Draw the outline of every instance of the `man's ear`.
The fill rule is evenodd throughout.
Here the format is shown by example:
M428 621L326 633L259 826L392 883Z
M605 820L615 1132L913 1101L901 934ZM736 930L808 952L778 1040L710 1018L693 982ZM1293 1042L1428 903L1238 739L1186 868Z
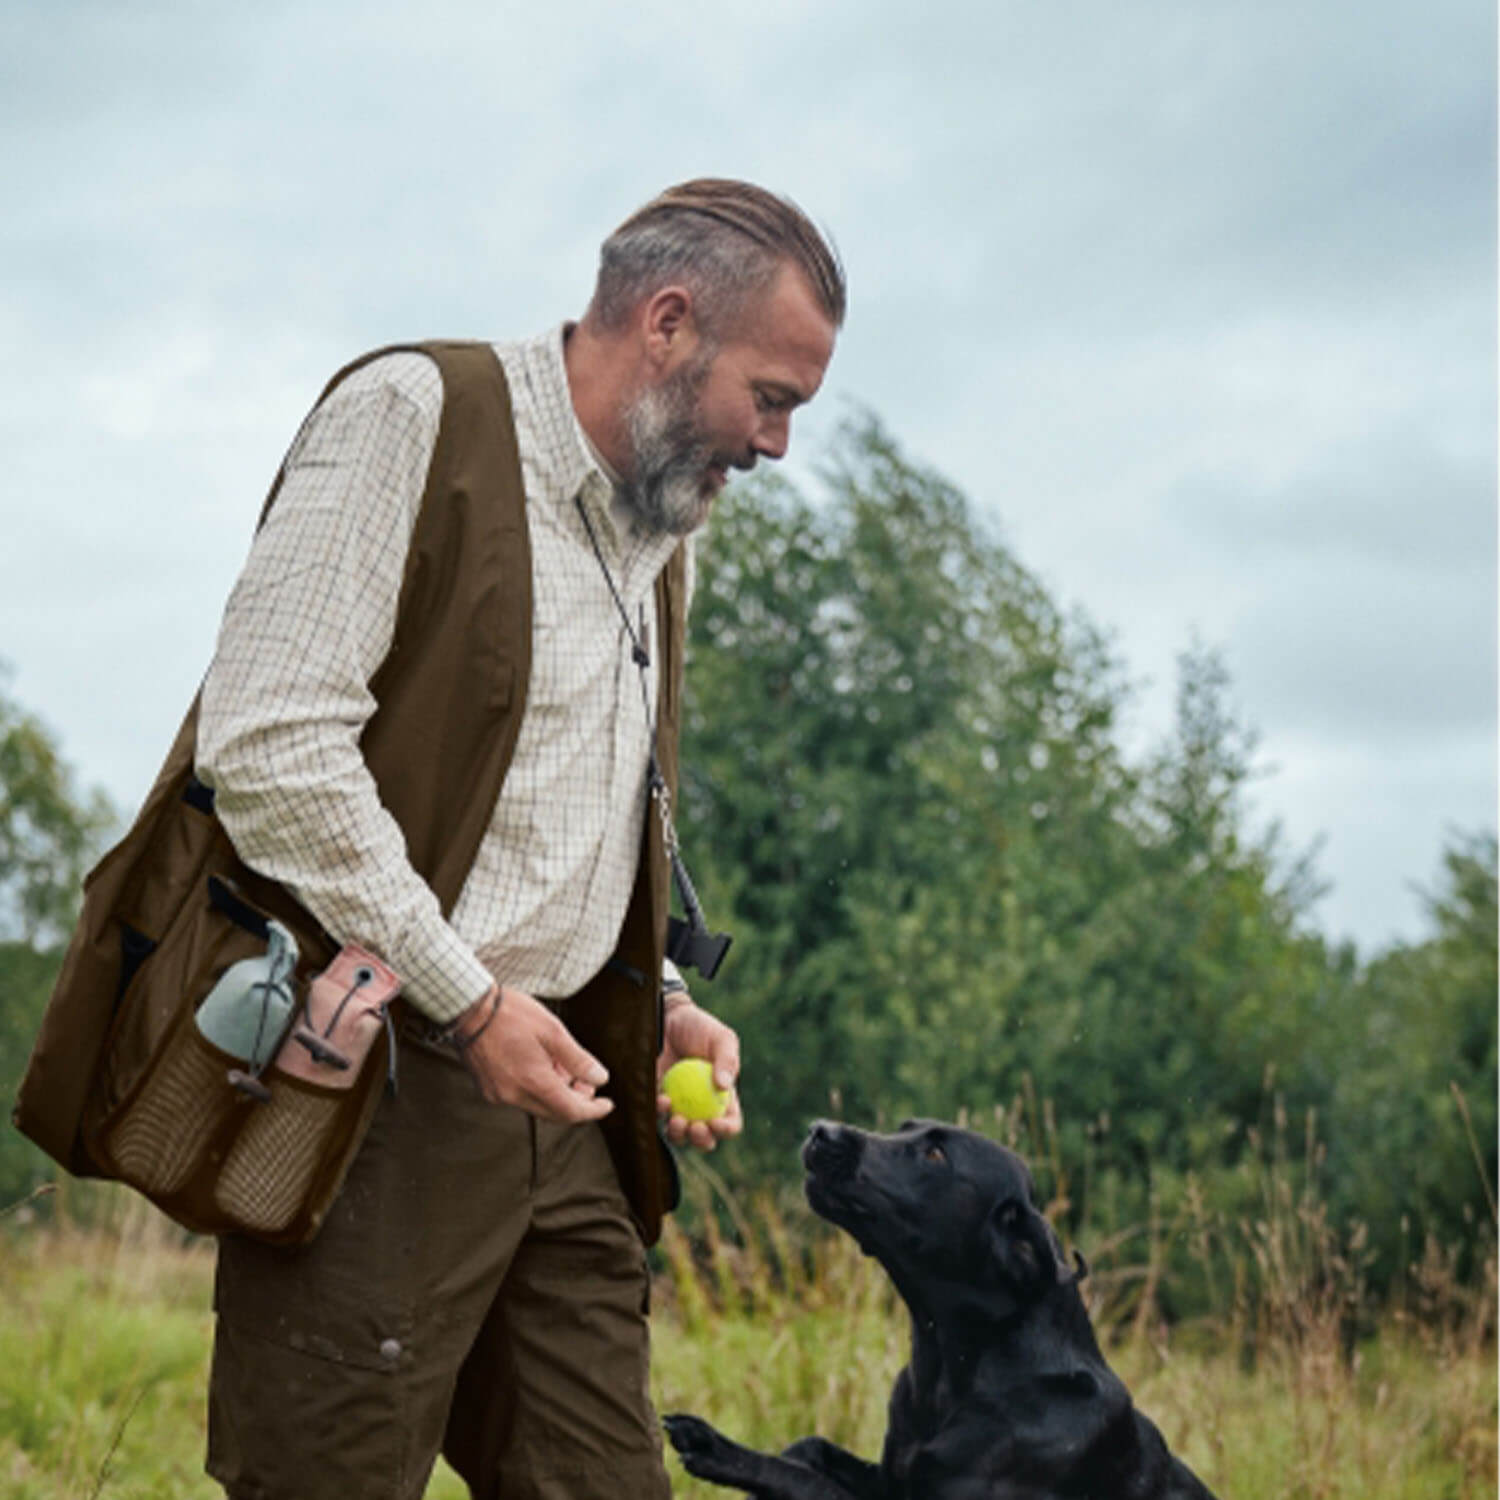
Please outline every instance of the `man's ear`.
M673 284L656 289L642 305L639 314L641 330L648 356L654 364L669 363L675 356L679 361L696 349L699 339L692 294L686 287Z
M1054 1235L1044 1219L1021 1198L1013 1196L997 1202L985 1227L991 1258L998 1269L1017 1291L1039 1293L1049 1284L1064 1283L1074 1280L1074 1273L1059 1253Z

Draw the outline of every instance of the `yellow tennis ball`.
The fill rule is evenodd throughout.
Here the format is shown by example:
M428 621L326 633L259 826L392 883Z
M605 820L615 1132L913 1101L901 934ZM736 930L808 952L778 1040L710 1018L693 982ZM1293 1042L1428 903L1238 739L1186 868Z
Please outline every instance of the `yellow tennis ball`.
M691 1121L705 1121L717 1118L723 1114L729 1103L729 1092L718 1088L714 1083L712 1064L703 1058L689 1058L680 1060L668 1069L662 1080L661 1088L670 1101L673 1112Z

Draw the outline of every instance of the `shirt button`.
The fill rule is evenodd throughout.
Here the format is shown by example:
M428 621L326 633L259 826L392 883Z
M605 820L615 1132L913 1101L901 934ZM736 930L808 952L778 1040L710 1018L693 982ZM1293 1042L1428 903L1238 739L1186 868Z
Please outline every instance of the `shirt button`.
M379 1355L387 1362L394 1363L402 1356L402 1344L394 1338L387 1338L379 1345Z

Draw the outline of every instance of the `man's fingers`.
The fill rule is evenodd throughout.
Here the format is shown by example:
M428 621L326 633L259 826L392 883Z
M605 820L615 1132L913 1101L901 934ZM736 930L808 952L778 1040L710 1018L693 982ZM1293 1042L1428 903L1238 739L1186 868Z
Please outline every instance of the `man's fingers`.
M673 1112L670 1100L665 1094L657 1094L657 1113L666 1120L666 1133L669 1141L675 1145L689 1144L700 1150L712 1151L719 1141L739 1135L743 1128L743 1118L737 1091L730 1089L728 1103L723 1114L707 1121L693 1121Z
M723 1114L708 1123L717 1137L724 1138L737 1135L743 1130L743 1119L738 1092L731 1091L728 1105Z
M607 1080L607 1073L592 1055L572 1041L565 1029L559 1026L556 1033L542 1037L541 1069L530 1069L520 1082L526 1097L522 1103L529 1111L564 1123L578 1123L604 1118L614 1107L612 1099L598 1097L596 1079L601 1083ZM559 1052L570 1054L579 1072L574 1072L559 1059ZM569 1045L558 1047L559 1037Z
M607 1069L573 1038L555 1012L522 991L506 989L492 1022L464 1053L465 1060L478 1080L483 1094L493 1102L512 1104L531 1113L562 1123L580 1123L601 1119L613 1110L613 1101L597 1097L597 1091L608 1079Z
M722 1090L732 1089L738 1077L740 1066L739 1048L737 1035L726 1027L723 1034L717 1041L710 1060L713 1064L715 1086Z
M685 1048L680 1046L678 1050L705 1057L712 1065L715 1086L722 1090L731 1089L737 1081L741 1064L739 1040L736 1031L703 1012L698 1011L693 1018L698 1022L697 1035L690 1040Z
M545 1032L541 1038L542 1044L565 1087L575 1080L596 1089L608 1082L608 1073L602 1063L577 1042L563 1024L559 1021L555 1029Z
M608 1098L578 1092L563 1080L554 1076L553 1080L525 1093L519 1102L530 1113L561 1123L573 1124L601 1120L614 1109L614 1101Z
M703 1148L710 1149L720 1141L740 1134L743 1127L743 1122L737 1093L731 1092L728 1105L722 1114L708 1121L702 1123L701 1127L711 1143ZM697 1145L696 1131L698 1127L695 1123L694 1130L694 1140Z

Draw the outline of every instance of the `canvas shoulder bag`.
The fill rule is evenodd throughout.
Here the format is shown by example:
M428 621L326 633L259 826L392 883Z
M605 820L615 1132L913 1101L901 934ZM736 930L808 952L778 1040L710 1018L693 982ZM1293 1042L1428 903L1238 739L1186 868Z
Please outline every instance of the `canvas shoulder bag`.
M394 1059L389 1028L367 1026L397 982L374 955L345 952L286 890L243 864L214 813L212 792L193 773L198 706L195 701L132 828L86 878L82 910L17 1098L15 1124L72 1173L127 1181L186 1227L203 1232L243 1232L274 1243L302 1243L315 1234L369 1123ZM407 346L436 360L445 382L442 418L403 579L393 644L370 686L377 705L360 745L383 802L404 830L413 866L451 913L490 817L519 732L530 668L531 564L523 487L506 382L492 348L486 344L431 343ZM325 1038L365 1049L361 1065L341 1072L289 1038L273 1057L218 1046L200 1006L234 982L261 983L267 1014L285 1000L307 1029L311 996L357 1001L329 1023ZM380 353L380 349L340 371L325 391ZM266 500L261 523L274 505L285 469ZM363 1035L334 1026L362 1016Z

